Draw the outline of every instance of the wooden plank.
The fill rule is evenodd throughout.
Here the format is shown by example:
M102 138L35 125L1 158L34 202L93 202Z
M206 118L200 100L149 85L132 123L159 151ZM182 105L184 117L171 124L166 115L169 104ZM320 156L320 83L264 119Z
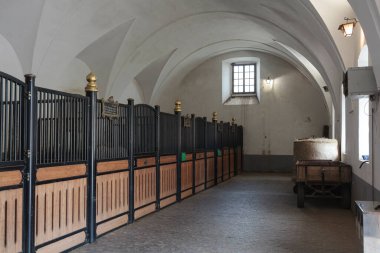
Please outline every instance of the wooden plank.
M214 181L209 181L209 183L208 181L206 185L208 189L210 187L213 186L214 186L215 182L214 184Z
M192 187L193 179L193 175L192 170L193 172L192 162L183 162L185 163L181 163L181 190L187 189L191 187Z
M167 164L169 165L164 165L160 166L160 195L163 199L164 198L173 194L176 193L176 187L177 177L176 179L177 169L176 164Z
M128 223L128 214L127 214L111 220L107 222L101 224L97 226L97 234L98 236L119 227Z
M154 167L150 167L148 168L137 170L135 172L135 201L134 205L136 209L137 208L152 202L156 200L156 168Z
M125 170L129 168L129 161L127 160L118 160L120 161L115 161L103 162L97 163L97 173L111 172L112 171Z
M192 189L188 189L190 190L187 190L181 193L181 199L187 198L188 197L192 195Z
M85 211L87 195L85 190L87 186L87 178L82 178L80 179L70 180L66 181L40 185L36 185L36 235L35 240L37 245L45 243L83 228L86 226L86 218Z
M206 155L202 152L198 152L197 154L196 152L196 159L203 159L205 156Z
M160 201L160 207L162 208L167 206L171 204L176 202L176 196L171 196L173 197L170 197Z
M16 171L8 171L0 172L0 187L4 187L9 186L18 185L22 183L22 175L20 171L18 170L14 170Z
M1 191L0 192L0 252L9 253L18 252L22 252L22 201L23 193L22 189L14 189Z
M195 192L197 193L202 191L205 190L205 184L201 184L203 185L200 185L195 188Z
M161 156L160 158L160 162L161 164L170 163L176 163L177 160L176 155L170 155L168 156Z
M136 220L153 212L155 212L156 208L156 204L154 203L152 204L151 204L145 207L135 211L135 218Z
M81 232L79 233L71 236L54 243L48 245L37 250L37 253L42 253L61 252L67 250L80 244L85 242L85 238L86 238L85 232Z
M154 166L156 163L155 157L148 157L146 158L138 158L136 163L137 165L137 167L141 167Z
M38 182L51 180L57 179L61 179L79 176L82 176L86 174L86 165L84 164L81 164L77 165L71 165L52 167L48 167L38 168L37 173L37 180Z

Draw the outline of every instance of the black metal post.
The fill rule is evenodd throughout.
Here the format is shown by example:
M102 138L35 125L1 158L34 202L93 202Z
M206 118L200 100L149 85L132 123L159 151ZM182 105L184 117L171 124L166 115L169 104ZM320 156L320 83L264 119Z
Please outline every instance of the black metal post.
M87 125L88 141L87 150L88 154L87 185L87 226L87 240L90 244L96 240L96 173L96 147L97 117L97 94L96 79L95 75L90 73L87 77L88 83L85 90L88 98L88 112Z
M195 194L196 182L195 178L196 176L196 165L195 167L196 161L196 146L195 148L196 142L196 136L195 115L193 114L191 114L191 119L192 137L192 176L193 174L192 181L192 192L193 196Z
M221 160L222 160L221 165L222 166L221 179L222 183L224 180L224 175L225 171L223 170L225 170L224 161L224 144L225 146L224 139L224 124L222 120L220 123L221 127L220 140L220 144Z
M207 117L203 117L204 123L204 175L205 181L204 179L205 185L204 189L207 189L207 159L208 161L207 152L207 137L208 139L207 132Z
M129 140L128 150L129 156L129 168L130 172L129 179L129 223L133 223L134 221L134 100L130 98L128 99L129 119L129 134L128 132Z
M181 163L182 153L181 146L182 148L181 139L181 130L182 126L181 121L181 103L180 101L176 101L175 114L177 117L177 135L178 139L177 148L177 191L176 198L177 202L180 202L181 200Z
M25 107L22 109L25 110L25 115L24 148L24 165L25 165L23 174L23 250L24 253L35 253L35 180L36 176L35 159L35 153L36 133L35 129L36 123L36 106L35 75L29 74L25 76L25 85L24 89L26 98Z
M217 126L218 128L218 124L217 120L213 120L214 126L214 160L214 184L217 185L218 183L218 173L217 175L218 169L218 145L217 139L218 131Z
M230 124L229 123L228 130L228 177L230 180L231 176L231 136L232 132Z
M160 106L156 105L155 108L155 114L156 134L155 147L156 157L156 209L160 209L160 162Z
M233 123L232 128L233 126L233 142L234 158L234 176L237 176L238 172L237 174L237 155L238 157L237 148L237 128L236 124Z

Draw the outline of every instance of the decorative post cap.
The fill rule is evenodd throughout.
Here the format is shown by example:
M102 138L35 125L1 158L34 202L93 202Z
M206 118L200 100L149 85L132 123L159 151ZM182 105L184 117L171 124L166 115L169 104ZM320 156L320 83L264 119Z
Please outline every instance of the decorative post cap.
M217 122L217 114L218 116L217 112L213 112L212 122L213 120L213 122Z
M88 82L86 87L85 90L87 92L96 92L98 91L96 81L96 77L94 73L92 72L90 72L87 76L86 78L87 82Z
M234 125L236 121L236 118L234 116L232 119L232 125Z
M180 100L176 100L175 105L174 112L181 112L182 110L181 106L182 104Z

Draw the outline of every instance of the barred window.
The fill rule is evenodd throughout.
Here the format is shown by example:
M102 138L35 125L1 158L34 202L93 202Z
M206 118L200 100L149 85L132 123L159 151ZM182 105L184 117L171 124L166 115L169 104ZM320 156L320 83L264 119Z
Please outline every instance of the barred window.
M232 66L232 78L233 82L232 85L233 87L232 92L234 95L251 94L255 94L256 92L256 64L251 63L249 64L239 64L233 63Z

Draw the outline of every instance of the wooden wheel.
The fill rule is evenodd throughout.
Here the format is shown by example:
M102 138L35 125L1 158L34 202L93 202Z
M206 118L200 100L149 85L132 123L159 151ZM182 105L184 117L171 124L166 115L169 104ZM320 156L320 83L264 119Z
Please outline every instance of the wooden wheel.
M297 183L297 207L299 208L303 208L304 206L305 190L304 184L302 183Z

